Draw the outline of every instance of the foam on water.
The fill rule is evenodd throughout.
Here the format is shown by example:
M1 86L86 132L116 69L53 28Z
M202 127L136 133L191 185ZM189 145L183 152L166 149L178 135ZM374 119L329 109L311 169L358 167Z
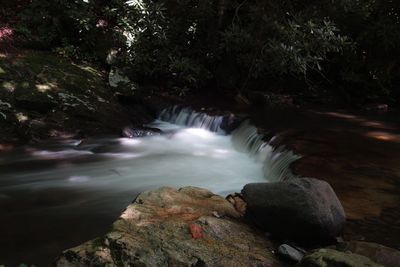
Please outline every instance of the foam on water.
M71 142L44 149L30 149L11 158L12 162L0 162L1 184L8 184L0 188L0 193L12 189L67 187L77 187L90 191L101 191L114 192L116 196L120 190L151 188L166 186L178 187L192 185L206 188L216 193L224 194L240 191L245 183L256 182L275 181L294 178L288 166L299 157L281 148L275 149L258 134L256 128L245 121L230 135L226 135L220 127L222 116L214 117L182 108L175 108L162 111L160 119L149 125L170 133L165 135L144 137L139 139L95 139L84 142ZM44 163L42 167L30 168L26 163ZM13 168L9 166L19 166L22 168ZM187 129L185 124L192 126ZM171 120L171 123L163 120Z
M264 181L262 163L254 161L245 154L234 149L229 136L219 135L201 128L183 128L173 134L147 137L139 139L114 139L98 145L98 140L91 141L97 145L94 149L92 144L85 144L92 150L83 150L79 147L62 151L35 150L24 156L24 161L56 161L57 165L37 170L26 170L22 172L18 169L2 174L2 182L9 181L12 185L0 188L1 192L10 189L36 189L60 187L77 187L101 194L101 191L114 192L118 196L118 191L139 188L153 188L161 186L169 186L178 187L191 185L207 188L214 192L225 194L240 190L244 184L257 181ZM170 129L171 125L167 123L156 122L161 129Z
M195 186L202 187L223 195L240 191L246 183L283 180L293 178L288 165L298 157L282 148L275 149L258 134L256 128L245 122L228 136L220 127L225 117L219 116L215 117L185 108L174 107L163 112L158 119L149 126L161 129L165 134L134 139L120 138L107 138L50 143L35 147L23 147L0 155L0 206L2 221L6 226L0 228L1 246L0 258L9 260L14 265L24 260L32 263L53 257L61 251L104 233L112 222L139 192L163 186Z

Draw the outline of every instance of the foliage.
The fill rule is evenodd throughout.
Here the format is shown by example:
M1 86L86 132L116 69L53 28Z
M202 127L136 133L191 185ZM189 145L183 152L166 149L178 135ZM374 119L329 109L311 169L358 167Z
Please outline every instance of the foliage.
M108 48L121 46L124 40L122 33L127 19L130 15L128 6L124 1L114 0L110 1L94 0L32 0L30 5L20 15L20 23L16 28L17 32L24 36L28 39L30 44L40 48L49 48L58 47L58 52L63 55L79 58L90 59L105 58Z
M288 88L293 92L311 91L318 94L329 92L343 97L375 100L380 98L391 99L400 96L399 60L400 56L400 2L396 0L310 0L306 2L299 0L271 0L267 1L247 0L158 0L105 1L101 0L33 0L29 8L21 15L22 21L19 32L51 47L62 47L57 50L63 55L91 59L105 58L105 54L112 49L119 51L120 64L127 66L133 79L145 83L165 83L186 90L220 87L238 91L253 90L271 90L271 83L282 89Z

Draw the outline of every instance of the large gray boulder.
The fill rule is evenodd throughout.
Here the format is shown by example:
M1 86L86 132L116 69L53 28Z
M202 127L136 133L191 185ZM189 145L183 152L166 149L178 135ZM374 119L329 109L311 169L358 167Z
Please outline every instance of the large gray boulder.
M294 179L290 181L273 183L259 183L247 184L242 191L243 197L247 205L247 215L258 225L267 231L278 237L291 239L303 243L323 243L333 239L342 231L345 223L345 213L343 208L332 188L327 182L311 178L303 178L299 179Z
M247 225L240 219L241 215L229 201L204 189L189 187L178 190L167 187L156 190L142 193L127 208L113 225L111 231L104 236L63 252L57 261L56 266L149 266L153 267L176 266L265 266L278 267L282 266L272 252L274 246L264 237L263 233Z

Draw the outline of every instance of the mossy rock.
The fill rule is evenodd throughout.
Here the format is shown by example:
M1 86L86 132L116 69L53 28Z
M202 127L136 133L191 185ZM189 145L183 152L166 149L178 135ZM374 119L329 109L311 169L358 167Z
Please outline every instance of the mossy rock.
M365 256L369 258L377 263L381 264L387 267L398 267L400 263L400 251L392 248L390 248L380 244L370 242L356 241L351 241L347 242L336 244L336 250L341 251L350 251L350 252Z
M105 86L104 74L87 64L77 64L51 53L34 51L28 51L19 56L5 59L0 62L0 79L2 82L1 88L10 91L20 87L37 91L50 93L56 91L65 90L69 92L81 93L87 93L95 89L98 93L103 94L108 90Z
M342 252L332 249L319 249L304 257L299 265L302 267L385 267L382 265L380 265L374 262L370 259L364 256L348 252Z
M47 113L54 109L57 105L57 103L51 95L35 90L31 90L31 88L16 87L14 94L15 100L15 106L24 109L36 111L42 113Z
M0 99L3 103L0 107L0 124L4 125L0 131L0 140L8 140L11 132L18 136L17 129L22 127L27 130L34 139L44 139L50 136L55 132L67 132L72 133L83 132L89 135L96 133L119 133L122 127L130 124L129 118L124 112L108 83L106 73L86 63L76 63L49 52L27 50L18 55L9 55L0 61ZM32 121L40 121L40 132L36 126ZM19 121L18 116L26 119ZM63 119L54 119L57 113L57 118Z

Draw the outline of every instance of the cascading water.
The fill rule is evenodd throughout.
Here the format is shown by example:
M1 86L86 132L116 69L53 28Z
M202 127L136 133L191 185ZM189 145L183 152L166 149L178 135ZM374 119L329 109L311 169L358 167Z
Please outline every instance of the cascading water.
M297 157L290 152L273 148L270 144L263 141L263 137L257 133L257 129L245 122L228 136L222 128L225 116L212 116L186 108L175 107L162 111L158 119L149 126L161 129L165 134L134 139L120 138L109 138L61 142L34 147L24 147L0 156L0 206L2 222L6 227L0 227L0 247L4 248L0 253L0 260L9 265L15 265L21 262L29 262L48 266L50 259L62 250L104 233L111 223L134 197L138 192L162 186L199 186L223 195L233 192L239 192L245 183L255 182L276 181L293 177L288 167Z
M239 151L248 153L250 157L263 164L263 171L266 181L274 182L287 180L295 178L295 176L291 171L289 167L291 163L292 163L300 158L300 156L296 155L291 151L287 150L282 146L275 148L270 144L274 139L273 137L269 142L263 142L264 136L258 133L256 127L250 125L248 121L244 121L232 134L232 142L234 147Z
M240 124L240 126L232 132L231 139L233 146L237 151L246 153L258 163L262 164L263 171L266 181L276 181L287 180L295 178L289 167L289 165L301 157L286 149L282 146L275 148L270 144L273 140L273 138L268 142L264 142L264 136L258 133L257 128L253 126L246 120ZM222 134L226 134L221 126L224 120L224 116L211 116L205 113L197 112L187 107L176 106L163 110L160 115L159 120L154 123L153 126L160 127L157 123L164 121L179 125L205 129Z
M212 132L223 133L225 132L221 129L221 125L223 121L223 116L211 116L205 113L197 112L187 107L173 106L162 111L158 118L159 120L182 126L200 128L205 129Z

